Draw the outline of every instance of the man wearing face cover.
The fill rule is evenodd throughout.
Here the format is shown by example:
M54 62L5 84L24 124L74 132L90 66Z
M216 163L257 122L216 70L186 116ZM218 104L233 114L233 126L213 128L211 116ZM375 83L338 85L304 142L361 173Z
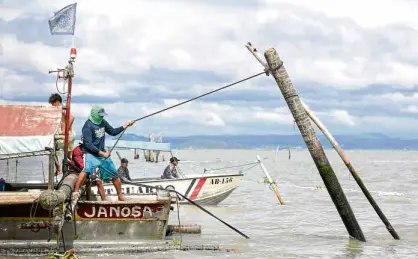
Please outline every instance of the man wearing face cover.
M103 181L107 179L111 179L118 195L118 198L121 202L126 200L121 191L121 182L118 176L118 172L113 162L110 157L110 153L106 152L105 147L105 133L115 137L128 127L133 125L135 121L130 121L118 128L113 128L103 117L107 115L102 107L97 105L94 105L91 110L89 118L85 123L82 129L83 147L85 166L83 170L80 174L75 185L74 191L74 195L78 196L78 193L80 186L84 181L87 175L94 181L96 178L95 169L99 167L99 174L100 178L96 181Z

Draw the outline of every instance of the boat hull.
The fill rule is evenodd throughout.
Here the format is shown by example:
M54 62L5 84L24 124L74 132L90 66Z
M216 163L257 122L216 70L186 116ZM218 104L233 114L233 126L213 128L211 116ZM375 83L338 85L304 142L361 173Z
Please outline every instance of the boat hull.
M145 185L152 187L165 188L163 189L173 188L177 191L191 200L201 205L217 205L228 197L240 184L243 174L219 175L211 175L207 175L175 179L135 179L133 184L122 184L122 190L126 197L134 197L146 193L154 193L157 189L135 185L135 183ZM110 183L105 183L104 186L106 194L110 200L115 200L117 199L115 187ZM97 193L97 187L92 187L92 192L96 199L101 199ZM180 197L179 203L185 204L190 203L186 200Z
M17 204L8 204L4 203L0 204L0 248L3 248L1 243L7 244L8 241L25 241L29 242L50 240L55 244L58 237L61 239L61 249L65 242L67 249L72 246L73 242L93 241L154 240L163 240L166 234L172 197L168 195L165 197L154 195L142 195L126 202L92 201L79 201L73 219L63 224L62 233L58 233L58 228L50 211L43 209L40 205L33 202L20 202ZM13 195L12 191L8 195Z

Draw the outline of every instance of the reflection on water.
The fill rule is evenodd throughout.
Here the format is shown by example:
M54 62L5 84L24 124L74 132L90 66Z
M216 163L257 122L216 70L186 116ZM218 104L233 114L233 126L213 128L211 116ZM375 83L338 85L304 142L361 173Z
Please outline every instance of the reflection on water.
M368 242L364 243L348 238L347 232L326 190L316 187L324 185L307 151L292 151L292 158L288 160L288 154L286 150L280 152L253 150L179 150L176 156L181 160L180 164L184 173L202 173L204 168L214 168L247 163L255 160L257 155L268 158L264 162L273 179L279 183L279 191L287 204L282 206L268 186L259 182L264 176L260 168L256 167L246 172L240 187L228 198L217 207L208 207L207 209L249 236L249 240L244 239L232 230L195 207L181 205L180 210L181 224L202 224L202 235L183 235L183 244L214 244L226 248L236 248L240 253L226 253L202 251L181 251L134 255L123 254L117 255L100 255L103 258L255 258L418 258L418 187L418 164L416 159L418 152L410 151L347 151L348 155L359 172L365 184L388 219L401 237L400 241L393 240L344 165L332 150L328 150L327 154L366 238ZM133 177L160 176L167 163L144 163L142 157L138 160L132 159L133 153L126 151L118 151L129 159L129 168ZM36 166L30 166L30 172L42 180L41 162L37 161ZM177 210L170 217L170 224L177 224ZM0 164L1 177L5 177L4 164ZM14 167L9 165L11 169L9 173L12 178ZM29 167L22 162L18 168ZM95 256L87 256L81 258L98 258ZM18 171L22 175L30 173Z
M345 250L342 252L347 256L344 258L351 258L349 259L359 258L360 255L362 255L363 249L363 243L349 237L347 245L345 246Z

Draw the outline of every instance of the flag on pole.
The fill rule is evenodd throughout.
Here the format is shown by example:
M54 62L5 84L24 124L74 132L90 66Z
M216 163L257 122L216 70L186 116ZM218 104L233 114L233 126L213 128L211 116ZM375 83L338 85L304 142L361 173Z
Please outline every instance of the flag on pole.
M76 3L66 6L57 12L54 12L54 16L49 19L48 22L51 35L74 35L76 19L76 9L77 3Z

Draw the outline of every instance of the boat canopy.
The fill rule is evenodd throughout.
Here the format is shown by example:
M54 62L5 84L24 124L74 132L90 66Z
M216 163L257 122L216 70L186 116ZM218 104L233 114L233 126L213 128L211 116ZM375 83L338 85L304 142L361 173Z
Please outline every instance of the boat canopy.
M61 107L45 106L13 105L0 105L0 159L9 158L14 155L18 155L26 153L30 153L45 152L46 148L54 149L54 136L57 132L59 128L62 115L62 111Z
M169 143L158 143L154 142L136 141L129 141L119 140L115 149L132 149L149 150L154 151L171 152L171 144ZM106 147L108 148L113 147L114 143L115 144L116 140L106 140Z

